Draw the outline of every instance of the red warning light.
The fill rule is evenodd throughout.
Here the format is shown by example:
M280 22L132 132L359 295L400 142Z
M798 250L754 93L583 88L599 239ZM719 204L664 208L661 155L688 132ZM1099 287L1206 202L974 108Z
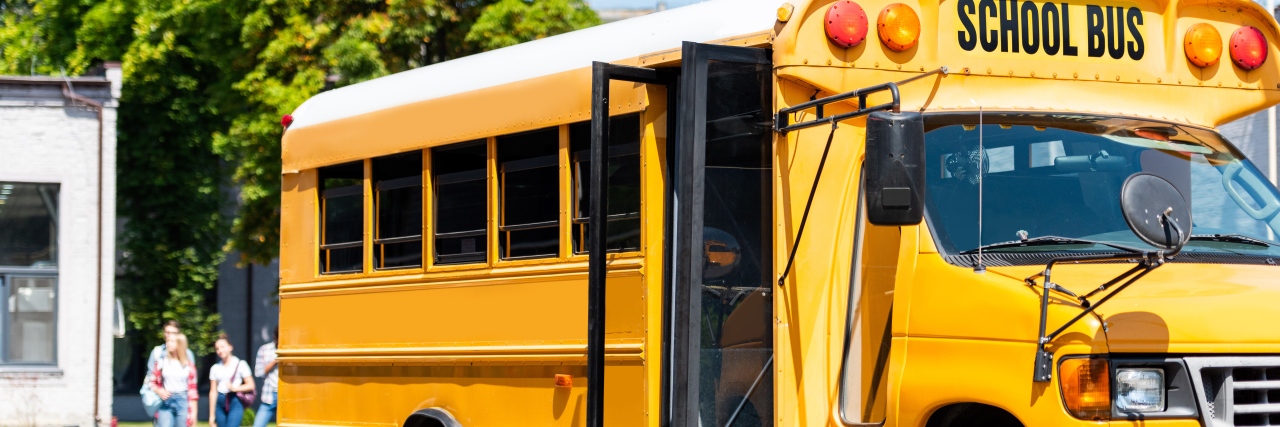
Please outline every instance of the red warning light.
M849 0L840 0L831 5L826 12L825 27L826 34L832 42L841 47L846 48L857 46L865 40L868 32L868 20L865 12L859 4Z
M1230 38L1230 52L1233 62L1243 70L1250 71L1258 68L1266 61L1268 53L1268 48L1266 39L1259 29L1251 26L1244 26L1235 31Z
M291 125L293 121L293 117L287 114L282 116L281 123L282 127L286 129Z

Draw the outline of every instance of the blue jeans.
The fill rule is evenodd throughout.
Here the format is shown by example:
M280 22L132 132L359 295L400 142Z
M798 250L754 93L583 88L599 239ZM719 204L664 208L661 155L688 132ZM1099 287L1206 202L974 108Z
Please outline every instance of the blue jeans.
M264 402L260 404L258 411L255 414L254 423L254 427L266 427L275 415L278 402L278 392L272 392L270 398L273 403L269 404L265 402L267 396L263 396Z
M186 390L172 393L170 398L162 402L160 407L156 413L155 423L156 427L187 427L188 405L189 404Z
M239 399L232 394L217 393L217 400L215 403L215 420L218 427L239 427L242 421L244 408Z

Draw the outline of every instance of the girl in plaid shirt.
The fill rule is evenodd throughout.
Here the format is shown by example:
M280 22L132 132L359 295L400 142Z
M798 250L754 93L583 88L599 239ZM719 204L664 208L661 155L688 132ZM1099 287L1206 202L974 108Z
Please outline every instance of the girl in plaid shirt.
M151 366L147 382L163 401L155 416L155 426L160 427L193 427L195 423L198 398L195 362L188 359L188 344L186 336L182 334L166 334L166 350L155 364Z

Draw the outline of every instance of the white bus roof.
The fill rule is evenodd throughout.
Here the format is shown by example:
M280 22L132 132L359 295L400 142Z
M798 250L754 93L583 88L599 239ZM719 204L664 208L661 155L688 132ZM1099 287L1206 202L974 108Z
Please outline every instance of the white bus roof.
M776 10L785 0L714 0L589 28L411 70L321 93L307 100L293 112L294 121L289 128L295 129L409 104L591 66L592 61L610 62L680 47L683 41L704 42L769 30L776 20Z

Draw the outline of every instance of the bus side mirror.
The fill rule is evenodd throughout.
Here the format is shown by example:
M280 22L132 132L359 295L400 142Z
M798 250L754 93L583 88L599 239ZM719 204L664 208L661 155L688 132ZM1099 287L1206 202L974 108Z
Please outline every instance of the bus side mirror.
M865 181L867 218L871 224L888 226L917 225L923 218L924 209L925 159L925 139L922 113L914 112L893 113L886 111L876 111L868 116L866 127Z

